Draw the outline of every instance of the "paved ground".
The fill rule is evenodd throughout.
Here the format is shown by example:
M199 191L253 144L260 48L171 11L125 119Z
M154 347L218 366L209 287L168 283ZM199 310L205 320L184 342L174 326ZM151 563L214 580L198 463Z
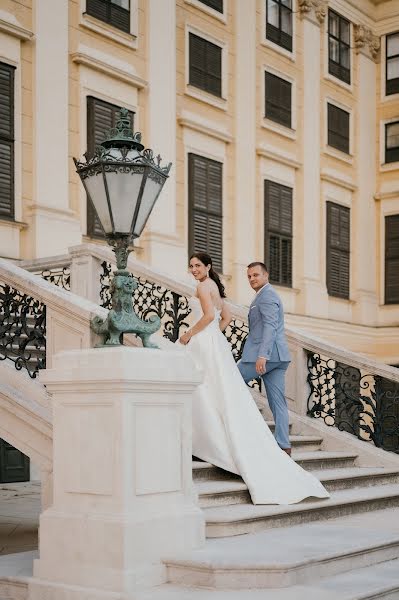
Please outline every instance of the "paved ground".
M23 483L0 484L0 555L36 550L38 545L38 529L40 509L40 482Z

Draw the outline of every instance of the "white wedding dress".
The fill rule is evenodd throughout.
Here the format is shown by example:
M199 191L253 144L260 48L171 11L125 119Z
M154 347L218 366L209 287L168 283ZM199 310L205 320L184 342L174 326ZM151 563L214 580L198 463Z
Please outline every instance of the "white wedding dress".
M193 455L216 466L241 476L247 485L254 504L287 504L296 503L308 497L327 498L329 494L317 479L294 462L278 445L260 413L247 386L244 382L233 358L229 344L219 328L220 312L215 307L215 318L205 329L193 336L188 344L183 347L192 357L196 365L203 373L204 381L197 389L193 402ZM199 320L203 314L199 299L194 296L190 301L194 321Z

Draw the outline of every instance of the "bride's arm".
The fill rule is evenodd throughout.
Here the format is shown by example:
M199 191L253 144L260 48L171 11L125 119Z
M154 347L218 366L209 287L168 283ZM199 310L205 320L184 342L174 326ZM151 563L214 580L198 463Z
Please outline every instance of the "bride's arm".
M221 318L219 322L219 326L221 331L224 331L230 323L232 319L232 316L230 308L227 304L225 300L223 303L223 307L221 313Z
M205 281L199 284L197 288L197 295L200 301L203 315L194 325L181 336L179 341L184 344L188 343L192 336L198 333L204 329L214 320L215 312L208 283Z

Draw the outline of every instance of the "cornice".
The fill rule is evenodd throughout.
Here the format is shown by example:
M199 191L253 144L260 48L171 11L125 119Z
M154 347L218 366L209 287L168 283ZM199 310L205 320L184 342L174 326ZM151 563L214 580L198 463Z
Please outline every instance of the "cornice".
M130 69L130 65L126 64L126 70L122 64L118 65L107 62L101 58L91 54L80 47L78 51L70 55L73 63L85 66L119 80L130 84L139 89L145 88L148 84L148 82L132 72Z
M185 116L180 116L177 120L180 125L187 128L194 130L209 136L213 137L226 143L231 143L234 137L227 132L212 126L209 123L205 124L192 118Z
M292 156L280 153L277 149L264 146L258 146L256 149L256 154L261 157L278 162L285 165L295 169L299 169L302 165L302 163Z
M0 11L0 32L6 33L23 41L28 41L32 39L34 35L33 32L23 27L12 14L8 13L4 11Z

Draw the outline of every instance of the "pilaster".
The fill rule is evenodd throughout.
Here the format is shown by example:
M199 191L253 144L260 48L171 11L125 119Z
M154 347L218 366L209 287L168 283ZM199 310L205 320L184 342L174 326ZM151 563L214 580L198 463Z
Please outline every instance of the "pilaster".
M235 186L233 250L233 264L234 298L239 303L247 303L250 289L248 285L246 274L246 265L255 260L263 260L263 256L257 254L256 233L260 227L257 218L256 166L257 162L256 150L256 12L254 7L249 9L247 3L240 0L236 0L235 4L236 26L236 40L235 93L236 97L235 116Z
M301 290L302 311L313 316L324 316L327 308L327 295L325 283L322 279L322 261L325 254L325 247L322 235L322 214L320 172L321 123L319 116L321 101L320 81L321 75L321 35L320 26L324 21L327 11L327 3L323 0L298 0L298 7L303 23L303 103L303 168L302 173L303 183L302 204L303 234L301 251L303 268Z

